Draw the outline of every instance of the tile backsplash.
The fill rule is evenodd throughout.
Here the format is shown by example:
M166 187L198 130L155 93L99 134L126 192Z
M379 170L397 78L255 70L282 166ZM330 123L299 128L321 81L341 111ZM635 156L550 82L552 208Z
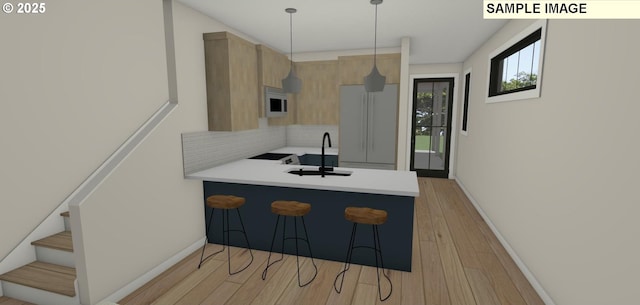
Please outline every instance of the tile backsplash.
M304 147L320 147L322 143L322 137L325 131L330 133L333 147L337 147L339 142L338 135L338 126L332 125L300 125L278 126L268 126L262 121L259 129L233 132L213 132L207 131L187 133L182 134L182 140L184 173L188 174L237 160L245 158L287 146Z
M235 132L212 132L206 131L202 132L186 133L182 135L184 171L187 174L195 172L236 160L249 157L282 147L286 146L286 126L281 126L277 127L271 127Z

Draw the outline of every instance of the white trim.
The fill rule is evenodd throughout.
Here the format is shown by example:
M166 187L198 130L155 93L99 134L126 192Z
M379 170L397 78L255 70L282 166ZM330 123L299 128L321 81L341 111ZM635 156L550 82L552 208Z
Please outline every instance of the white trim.
M509 40L489 54L488 59L486 94L487 97L485 103L491 103L513 101L525 99L539 98L542 84L544 55L546 40L547 19L540 19L530 25L519 33L515 35ZM534 89L489 97L489 93L491 70L491 59L497 55L515 44L527 36L539 29L542 28L540 42L540 49L538 67L538 72L536 88Z
M413 113L413 93L414 89L413 84L415 79L426 78L454 78L453 99L453 109L451 109L452 113L452 122L450 128L453 126L457 126L458 114L458 90L460 74L458 73L436 73L434 74L413 74L408 77L410 78L409 85L409 92L410 94L407 115L408 122L407 127L407 135L405 144L407 148L406 150L405 163L407 170L410 170L410 163L412 151L411 150L411 145ZM449 156L449 178L452 179L454 178L453 172L455 160L454 158L456 149L457 133L451 130L451 134Z
M460 90L462 90L461 103L462 112L460 115L461 122L460 127L460 134L465 135L463 136L468 136L469 124L467 115L467 130L462 130L463 123L464 117L464 97L466 82L466 75L470 73L470 79L469 83L471 83L471 77L473 77L472 71L472 67L467 68L469 69L464 70L461 77L461 85ZM469 114L469 107L470 101L469 99L469 103L467 106L467 114ZM469 86L469 97L471 97L471 86Z
M205 239L204 237L194 243L149 271L118 290L98 303L107 302L112 302L116 303L142 286L186 257L204 245Z
M454 177L455 181L463 191L478 212L510 256L523 274L541 298L546 305L556 305L551 297L545 290L533 274L527 267L525 263L519 257L515 251L505 239L500 232L470 193L465 187L458 177Z
M411 121L407 121L406 118L405 113L410 115L412 110L411 91L409 91L409 75L410 67L409 62L411 41L409 37L403 37L402 39L400 73L399 96L399 101L397 117L398 125L397 129L396 158L396 168L399 170L409 171L408 162L406 159L408 149L407 146L402 144L410 140L410 135ZM408 129L410 133L406 133Z

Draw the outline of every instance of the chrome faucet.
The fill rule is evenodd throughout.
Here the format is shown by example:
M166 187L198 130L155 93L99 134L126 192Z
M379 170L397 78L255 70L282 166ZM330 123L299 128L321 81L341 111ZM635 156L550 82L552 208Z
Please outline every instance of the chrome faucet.
M322 145L321 168L320 166L321 177L325 177L325 139L329 140L328 141L328 146L331 147L332 147L330 135L328 132L325 132L323 136Z

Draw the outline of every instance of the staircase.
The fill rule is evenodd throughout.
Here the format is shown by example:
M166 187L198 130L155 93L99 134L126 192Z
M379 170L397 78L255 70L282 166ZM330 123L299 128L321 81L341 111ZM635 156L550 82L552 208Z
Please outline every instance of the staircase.
M73 254L73 247L69 222L69 212L60 213L64 220L66 230L31 243L35 247L37 260L21 267L0 275L0 282L4 296L0 296L0 305L25 304L70 305L79 305L79 299L76 293L76 275Z

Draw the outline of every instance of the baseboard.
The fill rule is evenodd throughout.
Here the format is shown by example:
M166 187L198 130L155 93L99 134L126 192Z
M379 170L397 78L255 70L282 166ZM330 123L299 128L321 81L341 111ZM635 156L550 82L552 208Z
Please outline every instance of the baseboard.
M555 305L555 303L525 264L519 257L494 224L471 194L465 187L463 183L456 177L453 178L463 191L486 223L513 260L526 278L541 298L546 305Z
M164 262L160 264L141 276L120 289L98 303L104 303L108 304L112 302L116 303L142 286L186 257L198 249L201 248L205 241L205 238L203 237L188 247L179 252Z

